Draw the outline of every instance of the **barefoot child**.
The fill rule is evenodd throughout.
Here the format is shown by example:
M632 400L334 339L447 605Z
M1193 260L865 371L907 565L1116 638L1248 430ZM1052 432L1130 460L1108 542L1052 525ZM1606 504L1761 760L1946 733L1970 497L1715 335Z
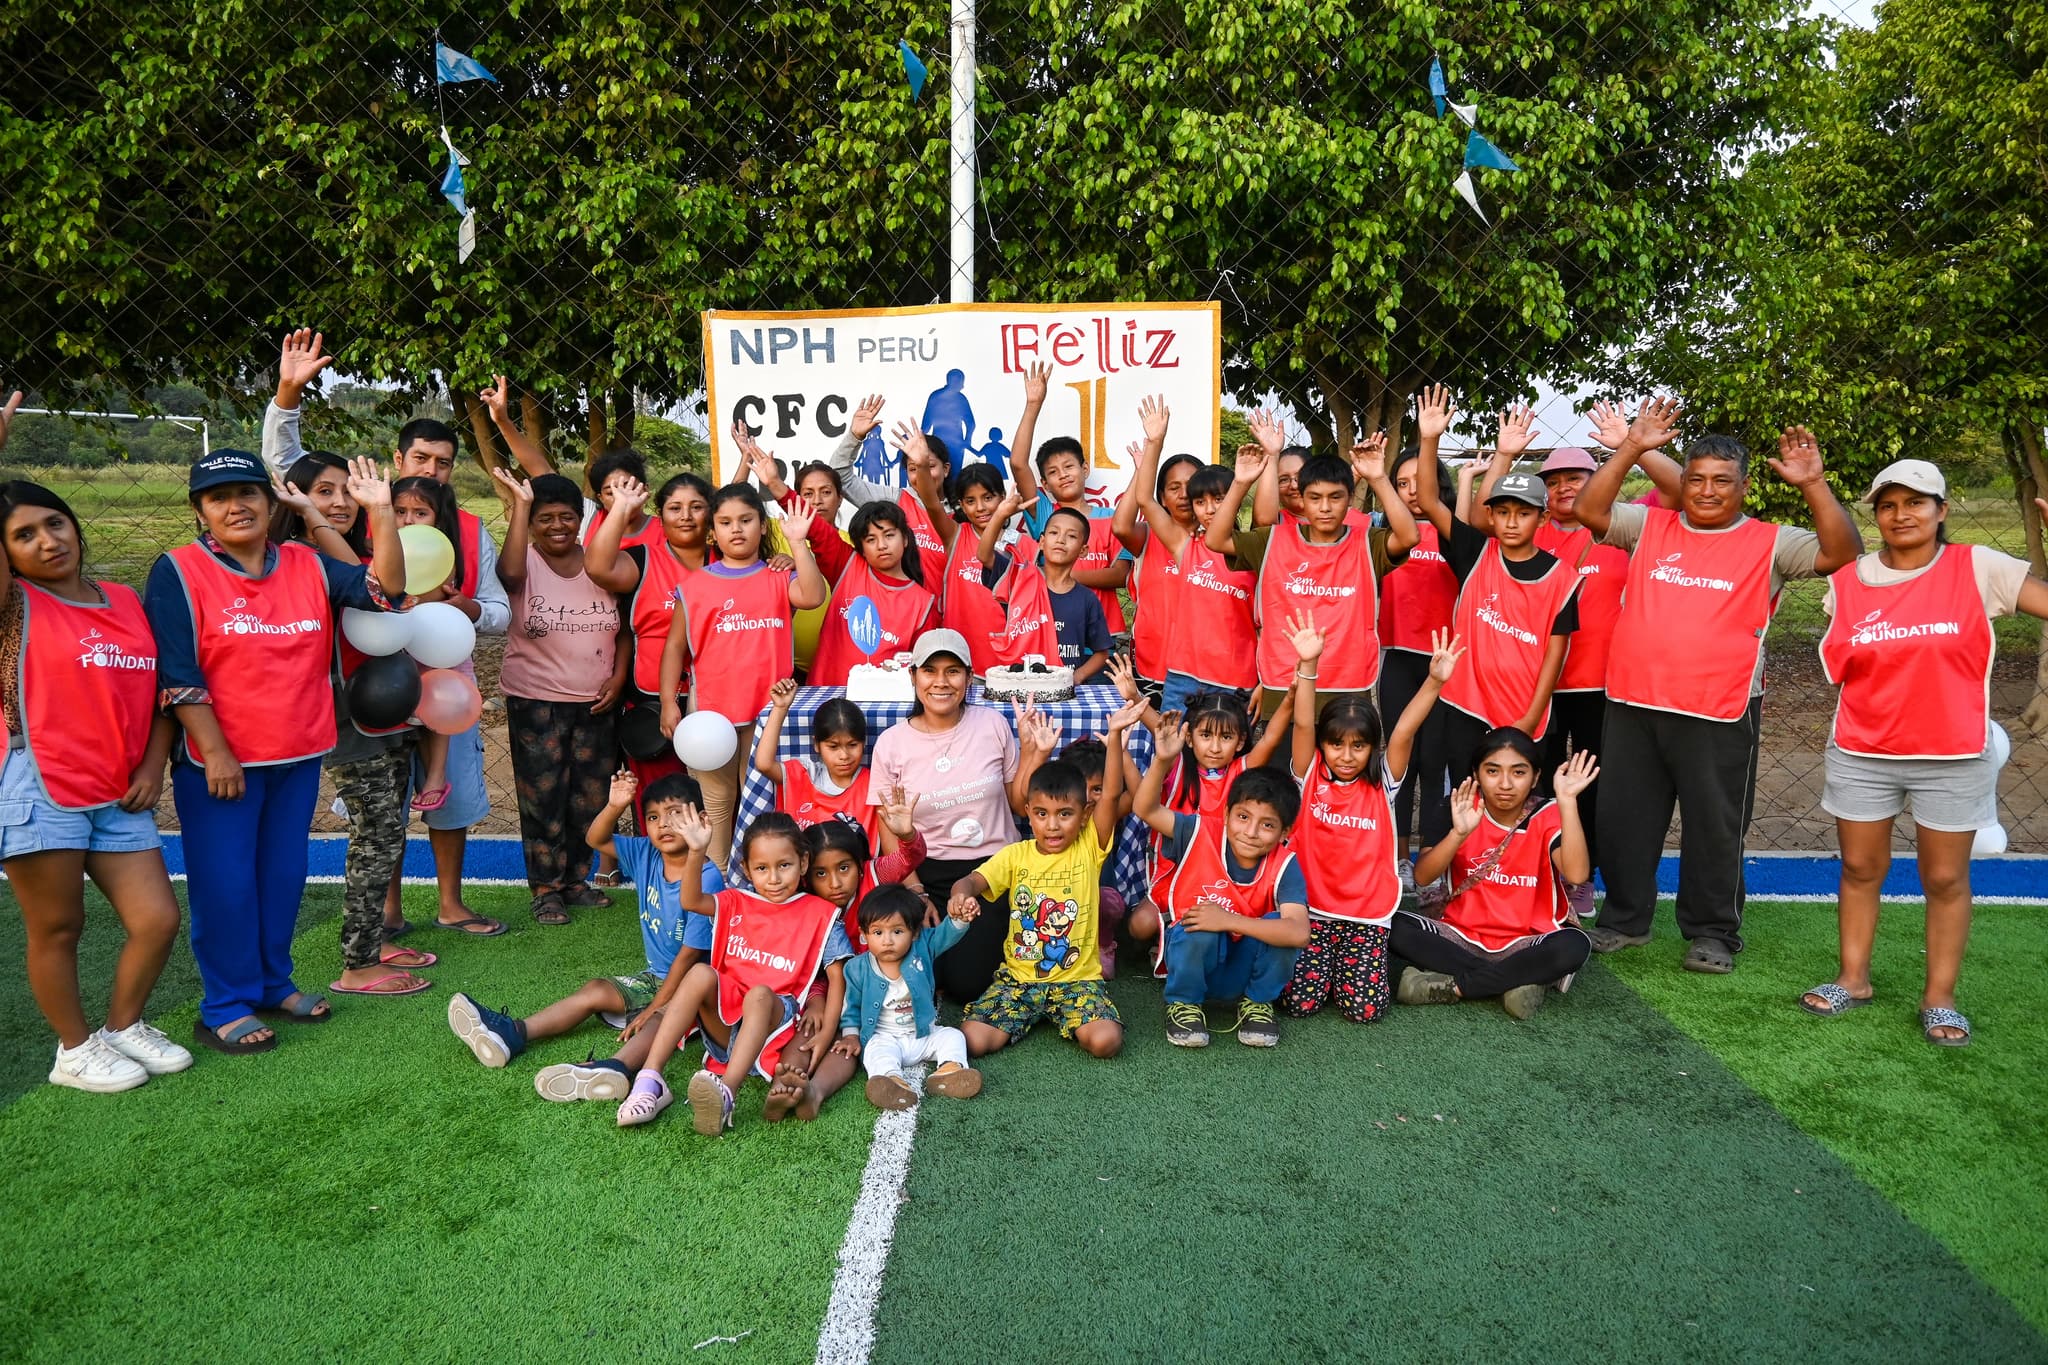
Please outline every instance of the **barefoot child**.
M1588 880L1591 868L1576 798L1599 773L1591 752L1576 753L1555 775L1556 800L1545 802L1533 796L1544 758L1538 745L1522 731L1505 727L1488 733L1475 756L1474 773L1451 796L1452 834L1418 858L1418 879L1428 881L1449 872L1453 892L1436 919L1402 909L1395 914L1391 947L1410 967L1400 982L1398 999L1404 1004L1433 1004L1498 996L1509 1015L1526 1020L1543 1004L1547 985L1565 990L1592 950L1588 935L1572 923L1563 884Z
M923 922L924 903L905 887L890 886L879 888L862 902L860 916L869 951L848 965L846 997L833 1057L848 1062L865 1052L868 1100L879 1108L903 1110L916 1104L916 1094L901 1075L904 1065L935 1061L939 1064L926 1084L933 1093L967 1099L980 1092L982 1075L967 1065L967 1042L960 1030L937 1024L932 960L957 943L980 908L978 902L955 903L946 921L918 932L911 925Z
M777 811L760 816L747 831L739 854L753 890L725 889L713 895L697 890L696 881L712 839L711 825L699 810L684 812L682 834L689 850L680 882L682 909L715 917L710 958L691 967L662 1016L651 1051L618 1115L619 1127L652 1122L673 1100L662 1071L690 1030L703 1028L706 1061L723 1064L728 1080L705 1068L695 1072L687 1088L695 1130L713 1137L732 1124L733 1091L757 1065L768 1078L783 1047L793 1039L804 994L820 970L838 915L835 906L802 890L808 863L802 831L790 817Z
M655 1036L638 1022L659 1013L691 965L711 946L711 920L681 909L678 880L688 874L682 817L701 799L697 781L675 773L650 782L644 804L648 834L645 838L615 835L618 821L634 802L638 781L623 769L611 779L608 803L592 822L585 840L593 850L612 853L631 879L637 899L646 968L638 973L590 979L574 992L522 1020L485 1007L463 992L452 996L447 1011L449 1026L485 1067L502 1068L536 1042L566 1033L593 1017L621 1013L630 1017L617 1057L551 1065L537 1073L534 1086L542 1098L557 1101L623 1099ZM711 895L724 888L716 866L704 863L695 883Z
M789 813L804 828L834 816L861 827L872 847L880 826L877 808L870 804L866 719L858 705L841 696L828 700L813 713L810 724L813 758L783 760L777 757L783 727L799 688L793 677L777 681L768 692L770 708L754 746L753 767L777 787L776 809Z
M1093 1057L1113 1057L1121 1050L1123 1028L1104 986L1096 943L1099 917L1098 887L1122 790L1121 765L1109 766L1092 818L1086 813L1086 781L1075 766L1055 760L1032 772L1024 795L1033 838L1009 845L954 885L948 906L957 919L972 919L971 904L984 896L1005 898L1010 906L1008 936L994 982L965 1011L964 1028L972 1055L992 1053L1023 1037L1036 1022L1049 1017ZM1142 713L1142 703L1127 704L1110 719L1106 744L1116 748Z
M1459 640L1442 630L1433 633L1430 669L1382 745L1380 715L1370 703L1351 696L1336 698L1316 717L1312 704L1324 639L1311 617L1300 615L1284 624L1297 659L1292 766L1301 790L1303 813L1290 842L1302 860L1308 881L1311 935L1279 1004L1297 1018L1314 1013L1334 998L1340 1013L1352 1022L1371 1023L1383 1017L1390 997L1387 958L1389 924L1403 892L1396 865L1401 853L1391 805L1406 772L1414 742L1462 652Z
M1279 1038L1273 1003L1289 980L1299 949L1310 940L1306 884L1293 853L1282 847L1299 811L1299 796L1284 777L1268 768L1251 769L1233 780L1222 819L1169 811L1159 801L1163 763L1155 762L1138 791L1135 804L1140 817L1161 835L1175 868L1156 893L1167 925L1162 932L1168 1041L1179 1047L1206 1047L1211 1039L1203 1004L1210 999L1237 1001L1233 1029L1244 1046L1272 1047ZM1162 736L1162 758L1183 741L1175 729Z

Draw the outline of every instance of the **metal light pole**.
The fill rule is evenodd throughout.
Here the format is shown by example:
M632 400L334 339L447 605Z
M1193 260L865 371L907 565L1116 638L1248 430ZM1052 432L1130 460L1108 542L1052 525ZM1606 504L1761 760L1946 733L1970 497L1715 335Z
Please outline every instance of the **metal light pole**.
M952 50L950 143L951 147L950 203L951 215L951 301L956 304L973 302L975 289L976 169L976 138L975 0L952 0L951 15Z

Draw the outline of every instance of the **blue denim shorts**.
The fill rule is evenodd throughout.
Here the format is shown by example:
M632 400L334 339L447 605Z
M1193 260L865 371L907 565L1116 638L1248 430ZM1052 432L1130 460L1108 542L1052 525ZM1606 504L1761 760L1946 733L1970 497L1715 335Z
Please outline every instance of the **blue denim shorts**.
M420 813L419 817L429 829L464 830L480 822L491 812L484 774L483 747L479 724L462 733L446 737L448 746L447 769L449 793L445 802L436 810ZM424 761L416 748L408 800L422 790L426 771Z
M37 769L30 752L26 748L9 751L4 774L0 774L0 860L55 850L80 850L103 853L142 852L162 847L153 811L130 813L112 804L81 812L65 811L52 804L42 789Z
M786 1028L797 1018L801 1005L797 998L789 996L778 996L782 1011L781 1021L771 1030L770 1037ZM707 1031L699 1034L708 1060L717 1060L722 1067L728 1062L728 1048L719 1044ZM766 1075L756 1062L756 1074ZM739 1081L728 1081L735 1089Z

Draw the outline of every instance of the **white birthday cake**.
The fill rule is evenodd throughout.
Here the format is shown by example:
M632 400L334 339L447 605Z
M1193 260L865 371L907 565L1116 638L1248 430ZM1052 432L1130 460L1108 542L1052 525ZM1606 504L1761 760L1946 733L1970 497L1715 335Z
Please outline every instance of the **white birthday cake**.
M990 669L985 678L985 693L991 699L1009 701L1060 701L1072 699L1075 691L1074 670L1064 665L1048 664L1043 655L1026 655L1018 665Z
M915 700L912 678L911 654L905 651L884 662L854 665L849 672L846 694L848 700L858 703L907 703Z

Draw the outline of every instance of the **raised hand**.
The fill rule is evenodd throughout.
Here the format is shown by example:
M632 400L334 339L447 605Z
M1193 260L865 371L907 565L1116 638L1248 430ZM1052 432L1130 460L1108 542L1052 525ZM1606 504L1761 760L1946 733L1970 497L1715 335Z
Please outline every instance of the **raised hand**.
M1025 402L1027 406L1042 405L1047 396L1050 376L1052 371L1050 364L1041 362L1030 365L1025 371L1023 377Z
M1007 489L994 514L993 518L996 524L1001 525L1006 524L1019 512L1023 505L1023 500L1014 485L1007 485Z
M915 795L906 796L905 789L899 784L886 793L885 800L877 805L883 825L901 841L908 840L915 832L913 818L919 797Z
M1597 756L1589 750L1579 750L1553 774L1553 789L1559 800L1574 800L1587 789L1598 776Z
M1164 395L1152 395L1141 401L1138 412L1145 438L1149 443L1163 441L1170 421L1170 411L1166 404Z
M1163 714L1154 732L1156 761L1169 762L1178 757L1185 747L1187 740L1187 731L1182 712L1176 711Z
M930 450L922 431L909 423L899 421L891 433L891 439L905 454L907 458L929 460L935 459Z
M490 472L495 480L507 489L521 513L530 509L534 496L530 481L523 478L514 478L505 469L493 467Z
M1417 394L1417 437L1424 440L1440 438L1448 429L1454 410L1447 389L1441 385L1428 385Z
M1358 480L1365 483L1374 483L1387 476L1385 455L1386 437L1385 432L1375 432L1353 444L1349 454L1351 467Z
M390 484L383 476L375 459L361 456L350 459L347 481L347 490L352 499L365 511L388 509L391 505Z
M1110 656L1105 669L1121 697L1127 702L1139 700L1141 694L1137 684L1134 665L1129 655L1119 653Z
M282 343L278 372L279 388L302 392L325 369L333 363L333 358L323 353L323 336L309 328L303 328L287 334Z
M610 805L622 808L631 806L637 792L637 777L627 769L622 767L610 779L608 798Z
M1462 638L1456 635L1448 628L1433 629L1431 641L1432 650L1429 674L1440 684L1448 681L1465 651Z
M271 481L275 496L279 502L302 516L311 510L311 503L307 495L294 484L283 480L273 473Z
M1128 700L1108 718L1106 732L1102 737L1112 750L1120 746L1116 743L1108 743L1143 721L1147 704L1140 698Z
M1271 410L1261 408L1250 414L1247 423L1256 441L1270 455L1276 459L1286 444L1284 430Z
M1498 452L1513 459L1525 451L1538 431L1534 426L1534 411L1526 405L1516 405L1500 413L1496 446Z
M713 829L709 820L698 807L686 804L678 821L681 833L687 846L691 851L701 854L707 853L710 845Z
M1603 399L1593 405L1589 417L1593 425L1588 434L1589 438L1610 451L1617 448L1628 433L1629 421L1620 407L1611 401Z
M493 377L493 384L477 393L478 400L485 405L496 424L511 425L509 385L506 376L500 374Z
M781 519L783 532L793 550L800 546L808 548L808 538L815 520L815 510L809 502L801 497L792 500L790 505L781 509Z
M1477 830L1481 817L1480 796L1475 779L1467 777L1453 792L1450 799L1450 810L1454 831L1461 836L1468 836Z
M1768 460L1771 466L1786 482L1802 488L1821 482L1824 478L1825 468L1817 442L1810 431L1802 425L1785 428L1780 438L1779 456Z
M1237 449L1233 475L1234 481L1239 484L1248 485L1255 483L1263 474L1273 457L1269 456L1258 444L1244 444Z
M798 683L792 677L779 679L771 685L768 695L772 710L785 713L793 704L798 692Z
M629 475L613 475L613 515L621 516L630 520L631 516L645 506L651 494L647 486Z
M1062 732L1061 726L1038 710L1034 703L1027 702L1025 708L1018 713L1017 720L1020 742L1024 748L1048 756L1057 748Z
M1312 613L1298 612L1290 615L1282 628L1301 663L1312 663L1318 660L1325 647L1325 638L1316 625Z
M849 433L857 440L863 439L879 425L880 414L886 404L882 394L872 394L863 399L850 418Z
M1641 405L1635 418L1628 427L1625 438L1639 450L1657 449L1667 444L1674 438L1682 410L1678 400L1661 396L1647 400Z
M5 447L11 429L11 425L17 411L23 403L25 395L22 390L14 390L0 409L0 449Z

